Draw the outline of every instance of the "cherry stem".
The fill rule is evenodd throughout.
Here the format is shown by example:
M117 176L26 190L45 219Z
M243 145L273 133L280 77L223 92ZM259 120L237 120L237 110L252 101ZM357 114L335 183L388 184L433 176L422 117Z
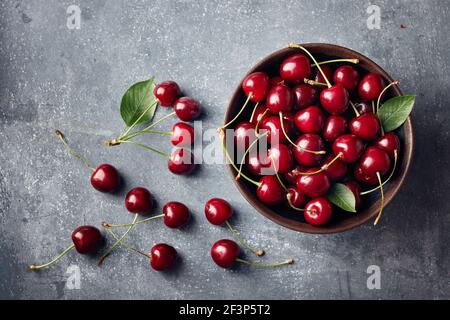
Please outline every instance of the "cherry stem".
M271 163L273 168L278 181L285 191L289 190L287 188L282 181L277 171L276 164L275 166L275 161L272 156L273 155L270 155Z
M252 262L238 258L237 257L236 261L250 266L259 267L275 267L285 265L292 264L295 262L294 259L289 259L286 261L278 263L272 264L261 264Z
M300 49L306 53L308 54L308 55L313 61L315 65L318 69L322 75L329 89L331 86L331 85L325 74L319 64L314 57L307 49L302 46L298 44L291 43L287 46L290 48L296 48Z
M168 154L157 149L151 147L134 141L126 140L117 140L118 143L127 143L135 145L151 151L156 153L164 157L169 160L171 159L171 156Z
M75 245L73 243L72 245L68 247L58 255L52 259L52 260L47 263L40 265L28 265L28 268L31 270L37 270L48 267L53 264L60 260L60 259L73 249L74 249Z
M129 226L126 232L112 245L105 251L99 259L97 263L98 267L99 266L103 263L104 260L112 251L127 235L133 228L138 218L138 214L135 214L134 218L132 222L131 226Z
M257 136L257 139L251 143L247 149L242 157L239 167L239 170L237 176L234 178L237 180L240 178L244 162L247 155L253 147L254 145L258 143L259 139L260 139L263 137L268 135L268 132L264 132L266 133Z
M309 79L305 78L304 81L304 83L314 86L323 86L327 87L328 85L325 83L319 82Z
M152 128L161 122L177 114L175 113L177 112L172 112L162 117L145 128L142 130L147 130Z
M234 163L229 154L225 144L225 136L223 130L221 130L219 134L221 138L221 144L226 157L229 162L236 171L239 172L239 170L235 164ZM248 181L258 187L262 186L261 185L261 182L258 182L250 178L243 173L241 171L240 176L241 176Z
M384 204L384 194L383 187L380 174L381 173L377 172L376 173L378 180L380 188L381 196L381 205L380 210L374 222L374 225L378 225L377 224L381 216L383 210Z
M252 122L253 120L254 115L259 104L259 103L258 101L255 105L253 110L249 121Z
M229 229L232 233L237 241L248 250L257 256L262 256L266 253L263 250L259 249L256 250L251 247L245 242L242 239L238 234L237 232L231 225L227 220L226 223L226 224Z
M378 114L379 107L381 99L384 94L391 86L396 85L400 82L398 81L394 81L389 84L389 85L384 88L378 97L376 107L376 114Z
M133 224L127 223L129 224L112 224L105 222L103 222L102 225L105 228L110 228L125 227L129 227ZM137 221L135 224L135 225L143 223L159 218L164 217L164 214L160 214L141 220Z
M394 150L394 164L393 169L388 177L382 184L383 187L392 177L395 171L397 164L398 159L398 155L397 150ZM380 187L381 186L377 186L377 187L360 193L360 195L365 195L373 192L379 189Z
M55 132L58 137L65 147L66 149L69 153L70 154L81 162L89 169L93 171L95 171L95 169L86 158L85 158L79 153L72 148L71 148L66 139L64 135L61 131L57 129Z
M148 111L158 103L158 100L156 100L156 101L149 105L144 111L134 122L131 126L127 128L125 132L120 135L118 139L120 140L121 139L129 133L137 124L145 115Z
M351 106L352 106L352 108L355 113L357 117L361 115L360 114L356 108L353 102L351 101L349 101Z
M289 192L287 195L287 199L289 206L295 210L304 212L305 210L306 209L299 208L293 205L292 201L291 200L291 195Z
M167 135L171 135L172 133L171 131L167 131L155 130L148 129L146 130L142 130L136 131L121 138L120 140L128 140L137 136L141 134L146 134L144 133L152 134Z
M269 113L269 109L267 108L261 116L261 117L258 121L255 127L255 132L257 136L258 134L259 125L261 121L267 113L268 111Z
M359 59L332 59L334 60L330 60L319 62L318 65L320 65L334 63L348 62L350 63L357 64L359 63ZM311 64L311 67L316 67L316 65L315 64Z
M323 165L322 166L320 169L312 172L304 172L298 171L299 174L304 175L313 175L321 172L327 169L327 168L341 157L342 157L342 153L340 151L331 161Z
M151 255L148 254L141 251L142 250L137 249L123 241L113 230L109 229L106 230L110 233L111 237L112 236L122 245L126 248L139 254L149 259L151 259Z
M234 118L227 123L221 127L217 128L220 129L225 129L237 119L244 110L246 107L248 103L253 95L253 94L251 91L250 93L246 100L244 104Z
M309 153L316 154L324 154L327 152L324 150L316 151L303 148L294 143L287 134L284 127L283 120L283 116L282 112L279 112L280 123L282 130L283 133L286 138L291 144L297 148Z

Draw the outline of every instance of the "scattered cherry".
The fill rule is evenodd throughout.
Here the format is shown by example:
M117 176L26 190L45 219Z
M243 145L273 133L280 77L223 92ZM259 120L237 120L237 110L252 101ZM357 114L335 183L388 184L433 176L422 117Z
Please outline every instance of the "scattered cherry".
M200 114L200 106L198 102L194 99L189 97L181 97L174 102L174 110L179 119L183 121L192 121L196 119Z
M195 168L194 159L192 152L186 149L175 149L172 153L168 162L168 168L172 173L180 175L183 174L188 174L192 172Z
M248 98L252 94L250 100L254 102L260 102L265 99L267 94L270 87L270 81L268 75L263 72L254 72L246 77L243 81L242 86L243 90Z
M319 197L311 200L306 204L304 212L304 216L306 221L310 224L316 226L320 226L324 225L329 222L332 216L332 211L333 213L332 207L330 203L327 199L323 197Z
M359 84L358 93L359 91L359 97L364 100L377 100L382 91L384 87L384 82L381 76L374 73L370 73L363 77L363 78Z
M160 243L152 247L151 252L151 258L150 263L151 267L155 270L160 271L166 270L170 268L175 264L177 257L177 252L175 248L169 245L164 243Z
M259 186L256 193L260 201L267 205L276 205L282 203L286 198L286 192L283 187L280 183L276 176L271 175L269 176L264 176L260 179Z
M391 132L389 132L379 138L378 139L374 144L376 146L386 151L389 155L392 160L394 157L394 151L397 150L397 154L400 150L400 141L397 135Z
M295 83L302 83L304 79L310 77L311 71L310 61L308 57L302 54L296 54L287 58L281 63L280 70L280 74L281 78L288 82Z
M336 115L341 114L347 110L349 103L349 95L347 91L342 85L338 84L329 88L323 89L320 95L320 100L321 104L325 110L332 114Z
M159 101L161 105L161 106L165 107L172 106L175 100L180 96L181 92L180 88L176 82L172 81L164 81L155 86L153 92L155 96Z
M164 223L167 227L172 228L178 228L184 225L190 219L190 214L189 210L185 204L176 201L172 201L165 204L163 208L164 219Z
M319 135L313 134L304 134L298 138L295 143L298 147L293 147L293 153L296 160L300 165L309 166L314 166L320 164L324 156L320 154L315 154L304 150L320 151L325 149L325 145L322 139Z
M349 126L351 133L366 141L370 141L375 140L379 136L381 127L380 122L378 118L375 114L371 113L365 113L352 119Z
M205 205L204 211L207 219L211 224L216 225L223 225L226 221L230 219L233 213L233 210L231 206L227 201L220 198L211 198Z
M102 164L97 167L91 176L90 180L93 187L99 191L104 192L113 192L117 190L120 184L120 176L116 168L109 164Z
M325 140L329 142L332 142L337 138L347 132L348 128L348 125L347 120L345 117L338 115L332 115L327 118L327 119L324 125L323 132L322 130L322 135Z
M347 163L353 163L357 161L360 157L364 149L364 144L362 140L356 136L352 134L344 134L336 139L333 143L332 148L334 154L336 155L341 154L341 160Z
M353 67L349 65L345 65L340 67L335 71L333 78L335 84L339 84L349 91L353 91L357 86L359 82L360 77L358 71Z
M214 262L218 265L223 268L229 268L234 265L240 253L240 249L238 245L234 241L226 239L223 239L218 241L212 246L211 251L211 256Z
M268 93L266 101L266 105L272 114L277 114L280 112L286 113L291 111L294 103L294 97L290 89L287 85L283 84L279 84L272 87Z
M314 87L310 85L306 84L299 84L298 86L294 87L292 91L294 95L295 105L296 105L300 108L303 108L308 106L311 105L316 102L319 96L319 94L318 90Z
M173 146L183 147L192 145L194 141L194 128L190 125L186 123L180 122L177 123L172 126L171 142Z
M308 108L302 109L295 114L294 119L294 123L297 128L303 133L317 133L321 131L325 121L325 117L321 109L317 106L309 106Z
M301 175L297 181L297 188L309 197L313 198L325 195L328 190L329 190L330 186L330 180L324 171L318 173ZM316 169L308 169L305 173L312 173L318 170Z
M153 198L149 190L143 187L136 187L129 191L126 196L125 201L125 205L128 211L133 213L144 214L148 214L152 208L153 204Z

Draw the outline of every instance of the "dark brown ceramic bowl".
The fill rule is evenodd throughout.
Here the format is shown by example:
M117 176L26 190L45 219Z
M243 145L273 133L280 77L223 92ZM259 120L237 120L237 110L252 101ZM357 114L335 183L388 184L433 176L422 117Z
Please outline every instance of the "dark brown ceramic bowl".
M235 180L236 173L230 164L228 169L235 183L242 194L253 207L264 216L278 224L296 231L321 234L342 232L349 230L375 218L380 208L380 194L376 192L364 197L364 205L358 213L335 212L332 219L326 226L316 227L306 223L302 214L285 205L277 206L267 206L260 202L256 195L255 186L243 179ZM404 125L396 131L401 141L401 148L398 165L395 173L391 180L384 186L385 196L385 208L399 191L409 170L413 151L413 130L411 121L409 117ZM377 64L365 56L352 50L337 45L318 43L302 44L307 49L313 54L318 61L322 61L335 58L357 58L360 62L356 67L363 72L374 72L380 74L388 84L394 80ZM257 71L263 71L272 76L277 75L281 61L293 54L302 52L298 49L292 48L285 48L271 54L255 65L247 74ZM232 95L225 117L225 123L228 123L238 112L246 99L240 82ZM233 124L230 128L242 121L249 119L252 108L248 107ZM398 86L393 86L386 94L386 98L403 95ZM389 214L385 210L384 214Z

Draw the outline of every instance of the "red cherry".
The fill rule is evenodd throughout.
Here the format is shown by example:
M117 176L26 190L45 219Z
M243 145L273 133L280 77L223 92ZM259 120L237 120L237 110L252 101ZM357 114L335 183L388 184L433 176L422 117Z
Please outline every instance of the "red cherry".
M361 194L360 196L361 191L360 187L358 183L354 181L349 181L344 184L353 192L355 199L355 207L356 209L360 208L360 207L362 203Z
M172 130L171 141L172 145L180 147L189 146L193 144L194 140L194 128L190 125L186 123L181 122L175 123L172 128Z
M293 158L291 150L286 145L282 144L278 144L276 145L272 145L268 152L268 160L274 163L270 163L278 173L286 173L292 168L293 164Z
M267 94L266 105L269 110L272 114L277 114L280 112L287 113L292 109L294 102L294 97L289 87L283 84L279 84L272 87Z
M230 219L233 213L233 210L230 204L226 201L220 198L212 198L206 203L204 209L205 215L207 219L211 224L216 225L223 225L226 221Z
M367 148L362 156L360 161L359 166L364 174L370 176L375 176L378 171L382 177L390 169L391 161L387 152L377 147L372 146Z
M325 195L328 190L329 190L330 186L330 181L327 175L323 171L313 174L305 175L301 175L297 182L297 188L309 197L313 198ZM309 169L305 172L311 173L319 169Z
M192 172L195 168L194 157L190 151L186 149L175 149L172 153L168 162L168 168L172 173L180 175L183 174L188 174Z
M282 130L280 118L277 116L271 116L264 119L260 127L261 130L268 130L268 140L271 145L274 145L285 142L287 140ZM290 135L292 131L292 123L288 120L283 118L283 125L287 135Z
M325 79L320 71L316 68L313 74L312 80L313 80L316 82L322 83L326 83ZM321 68L327 79L331 79L332 73L332 72L331 68L327 65L322 65Z
M286 192L283 187L278 180L278 178L272 175L273 176L263 176L260 180L260 185L257 189L257 196L260 201L267 205L276 205L281 203L285 201L286 197Z
M274 174L274 172L270 159L266 156L268 155L262 155L261 156L259 152L251 152L248 159L246 163L246 166L251 173L255 175L259 175Z
M380 184L376 175L371 175L373 176L368 175L363 172L361 167L359 165L355 167L354 175L355 179L359 182L364 184L372 186L373 185Z
M352 119L349 126L352 133L362 139L362 140L369 141L376 139L380 133L380 123L378 118L375 114L371 113L366 113Z
M285 173L284 176L285 180L290 184L295 185L297 181L297 180L301 174L300 173L306 170L306 169L301 166L296 166L295 168Z
M179 119L183 121L192 121L196 119L200 114L200 106L198 102L192 98L188 97L181 97L174 102L174 110Z
M307 199L306 195L297 188L295 187L289 187L287 197L289 197L289 200L292 205L297 208L303 208L303 207L307 201Z
M76 228L72 233L71 237L75 247L78 253L82 254L86 254L93 253L98 250L103 241L102 233L96 228L88 225L89 226L81 226Z
M377 100L380 94L384 88L384 82L381 76L374 73L370 73L364 76L359 85L358 90L360 98L364 100Z
M345 65L340 67L335 71L333 79L335 84L339 84L349 91L353 91L357 86L359 82L359 74L357 70L353 67L348 65Z
M179 97L181 93L180 88L176 82L172 81L164 81L155 86L154 91L153 89L154 96L158 99L162 107L172 106L175 100Z
M337 115L332 115L327 118L323 130L322 135L325 140L329 142L333 142L336 138L342 135L347 132L348 126L347 120L345 117Z
M332 216L332 207L329 201L323 197L313 199L307 203L305 208L304 215L306 221L310 224L316 226L320 226L324 225L329 222Z
M177 251L171 246L167 244L161 243L152 247L151 252L151 259L150 264L153 269L158 271L162 271L171 268L175 264L177 256Z
M307 150L314 151L318 151L325 150L325 145L321 137L315 134L305 134L296 139L295 143L298 147L293 147L293 153L296 160L300 165L309 166L314 166L320 164L324 156L319 154L314 154L310 152L304 151Z
M398 137L398 136L391 132L389 132L379 138L374 144L376 146L386 151L389 155L392 160L394 157L394 150L397 150L397 154L399 153L400 149L400 141Z
M316 106L311 106L297 112L294 117L294 122L296 127L303 133L317 133L321 131L325 121L324 115L320 108Z
M314 87L310 85L305 84L301 84L297 86L292 90L294 95L295 105L296 105L301 108L311 105L316 102L319 96L319 94L318 90Z
M347 90L341 85L337 84L329 88L323 89L320 95L320 100L321 104L325 110L332 114L340 114L346 111L348 107L349 101L349 95Z
M249 122L241 122L235 127L234 132L234 143L237 149L243 153L245 152L251 143L257 139L255 131L255 125Z
M242 87L247 97L252 93L251 101L256 102L260 102L265 99L267 94L270 87L270 81L268 75L263 72L254 72L249 75L243 80Z
M309 58L302 54L296 54L287 58L281 63L280 70L280 76L286 81L294 83L302 83L305 78L309 78L311 72L311 68Z
M128 211L134 213L144 214L149 213L152 208L153 204L153 199L151 194L146 188L140 187L136 187L129 191L126 196L125 201L125 205Z
M255 127L257 123L261 123L263 119L264 119L271 115L267 112L266 113L267 108L265 105L261 104L257 106L253 115L253 117L251 122Z
M355 107L360 115L367 113L373 113L373 109L372 106L367 103L362 101L356 104Z
M341 160L340 159L336 159L329 165L324 169L325 174L326 174L331 181L335 182L339 181L343 179L347 173L347 164ZM334 158L336 156L330 155L329 155L324 162L326 164L330 163Z
M222 239L213 244L211 251L211 256L214 262L218 265L223 268L230 268L236 261L238 257L240 252L240 248L234 241L226 239Z
M164 218L164 223L167 227L172 228L178 228L184 225L188 221L190 217L190 213L188 208L182 203L176 201L172 201L165 204L163 208Z
M277 85L281 83L283 83L284 80L279 76L276 76L270 79L270 85L271 87Z
M344 134L335 140L332 146L333 154L337 155L341 152L341 160L347 163L353 163L357 161L360 157L364 149L364 144L362 140L356 136L351 134Z
M104 192L111 192L116 191L120 184L120 177L118 172L116 168L109 164L102 164L96 168L92 175L90 179L92 186L99 191Z

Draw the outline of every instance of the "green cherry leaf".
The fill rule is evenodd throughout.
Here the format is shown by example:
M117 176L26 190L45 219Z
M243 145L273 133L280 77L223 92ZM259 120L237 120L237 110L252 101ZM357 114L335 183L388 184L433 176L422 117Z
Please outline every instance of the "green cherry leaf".
M394 130L401 126L407 119L411 112L415 102L415 96L411 95L404 96L400 96L392 98L383 103L378 112L378 116L383 127L385 132L389 132Z
M327 199L332 203L338 207L346 211L351 212L356 212L355 205L356 201L353 193L346 185L339 183L335 183L330 189L327 194Z
M131 86L125 93L122 98L120 108L120 112L123 120L128 127L134 124L138 120L137 124L152 120L157 106L156 99L153 92L155 85L153 77L145 81L139 82ZM147 112L145 112L150 106L152 106ZM146 113L141 117L144 112Z

